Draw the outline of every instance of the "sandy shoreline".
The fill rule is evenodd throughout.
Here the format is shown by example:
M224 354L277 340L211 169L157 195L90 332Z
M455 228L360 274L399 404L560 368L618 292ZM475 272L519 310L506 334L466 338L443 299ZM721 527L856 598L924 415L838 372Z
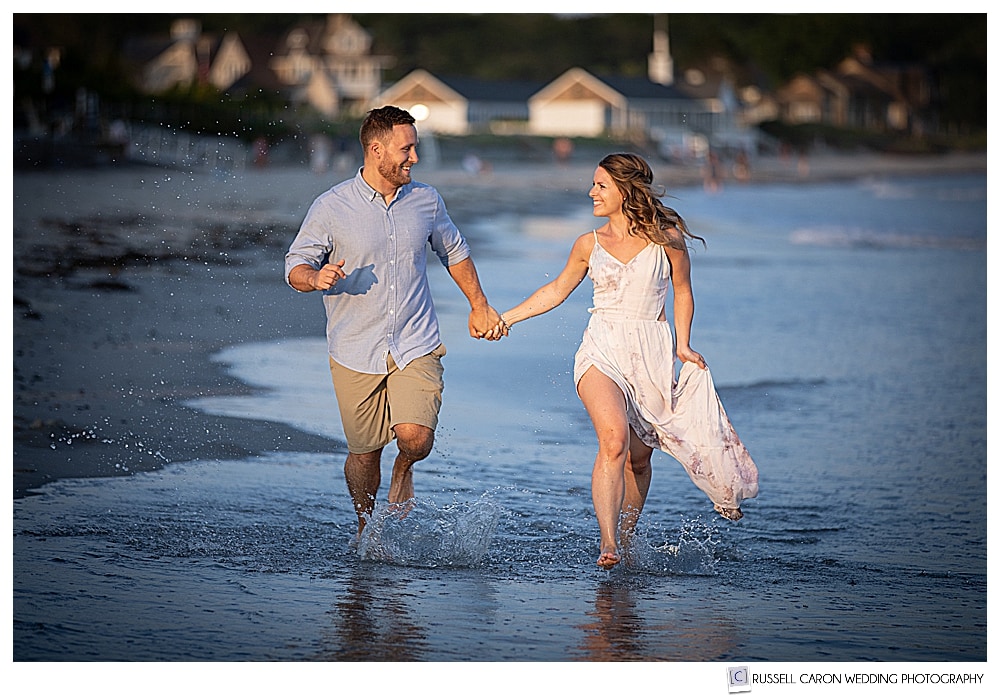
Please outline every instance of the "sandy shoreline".
M61 477L126 475L172 462L208 458L238 458L270 450L327 451L340 462L344 445L282 425L211 416L184 406L185 400L208 395L245 394L251 391L210 360L211 355L230 344L322 335L322 309L318 298L299 296L282 283L282 258L311 199L350 172L313 173L304 168L275 168L225 176L130 166L15 173L13 195L14 401L14 498ZM459 227L480 214L585 205L595 160L566 165L498 163L490 173L475 177L454 166L422 170L417 178L439 187ZM813 155L805 177L795 161L763 160L754 164L753 182L805 182L866 176L986 172L986 155L926 157ZM699 184L701 175L695 168L655 164L659 179L669 187Z

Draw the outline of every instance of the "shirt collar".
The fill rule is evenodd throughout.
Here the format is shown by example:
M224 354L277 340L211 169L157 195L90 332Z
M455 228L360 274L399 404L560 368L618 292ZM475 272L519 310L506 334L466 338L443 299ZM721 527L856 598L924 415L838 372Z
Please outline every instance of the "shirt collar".
M363 167L358 170L354 180L366 198L369 202L373 202L377 199L381 199L381 194L370 186L362 175ZM413 187L413 180L411 182L402 186L397 190L396 195L393 201L397 201L407 193Z
M358 169L358 171L355 177L356 184L365 197L370 202L372 202L381 195L369 185L362 175L363 167Z

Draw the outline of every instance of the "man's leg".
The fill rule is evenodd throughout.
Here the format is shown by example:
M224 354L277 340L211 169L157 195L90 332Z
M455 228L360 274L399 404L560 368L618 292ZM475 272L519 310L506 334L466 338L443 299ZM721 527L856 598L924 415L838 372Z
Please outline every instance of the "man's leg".
M388 498L390 503L401 504L415 497L412 468L415 463L428 457L432 450L443 390L443 367L441 359L447 352L443 344L429 354L411 361L404 370L391 370L388 380L389 410L393 417L392 429L399 452L394 463ZM390 369L396 365L390 359Z
M347 485L358 519L358 535L360 536L366 522L366 516L370 516L373 511L377 493L380 485L380 462L382 447L372 452L362 454L348 453L344 468Z
M412 471L412 465L426 458L432 450L434 439L434 431L426 426L408 423L399 423L394 428L397 444L399 451L394 463L388 498L390 503L401 503L409 500L415 497L413 482Z
M342 423L349 450L344 467L345 478L358 520L358 532L359 536L373 510L381 479L380 472L380 461L384 445L390 441L391 435L387 414L387 400L384 393L385 376L359 373L340 365L330 358L329 362Z

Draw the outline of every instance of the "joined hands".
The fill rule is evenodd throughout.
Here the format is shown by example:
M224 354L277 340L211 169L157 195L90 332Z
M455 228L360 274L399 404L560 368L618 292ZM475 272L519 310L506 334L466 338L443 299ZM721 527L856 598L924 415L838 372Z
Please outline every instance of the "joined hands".
M483 338L492 341L498 341L503 337L508 335L510 331L510 326L502 314L498 316L496 324L487 331Z
M495 328L503 322L498 312L491 306L487 305L485 308L471 311L469 317L469 328L470 336L477 339L486 339L492 341L499 340L500 336L495 333Z
M497 341L509 334L509 326L506 320L490 305L484 310L471 312L469 318L469 324L470 336L477 339L485 339L489 341Z

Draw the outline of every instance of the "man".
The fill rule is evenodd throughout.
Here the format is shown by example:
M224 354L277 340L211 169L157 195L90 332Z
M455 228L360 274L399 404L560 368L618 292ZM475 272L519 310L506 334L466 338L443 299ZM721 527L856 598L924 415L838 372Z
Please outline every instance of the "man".
M414 497L412 467L431 453L443 389L443 346L426 273L428 243L470 303L469 330L472 337L481 338L496 324L500 316L487 302L465 239L450 218L436 189L412 180L410 168L418 162L415 120L409 113L392 105L370 111L361 126L360 138L364 153L363 166L354 178L335 186L314 200L285 258L285 277L290 286L299 292L322 291L327 317L327 335L331 372L348 446L344 475L358 517L358 536L373 508L381 479L380 461L383 448L395 437L398 446L388 494L390 503L402 503Z

